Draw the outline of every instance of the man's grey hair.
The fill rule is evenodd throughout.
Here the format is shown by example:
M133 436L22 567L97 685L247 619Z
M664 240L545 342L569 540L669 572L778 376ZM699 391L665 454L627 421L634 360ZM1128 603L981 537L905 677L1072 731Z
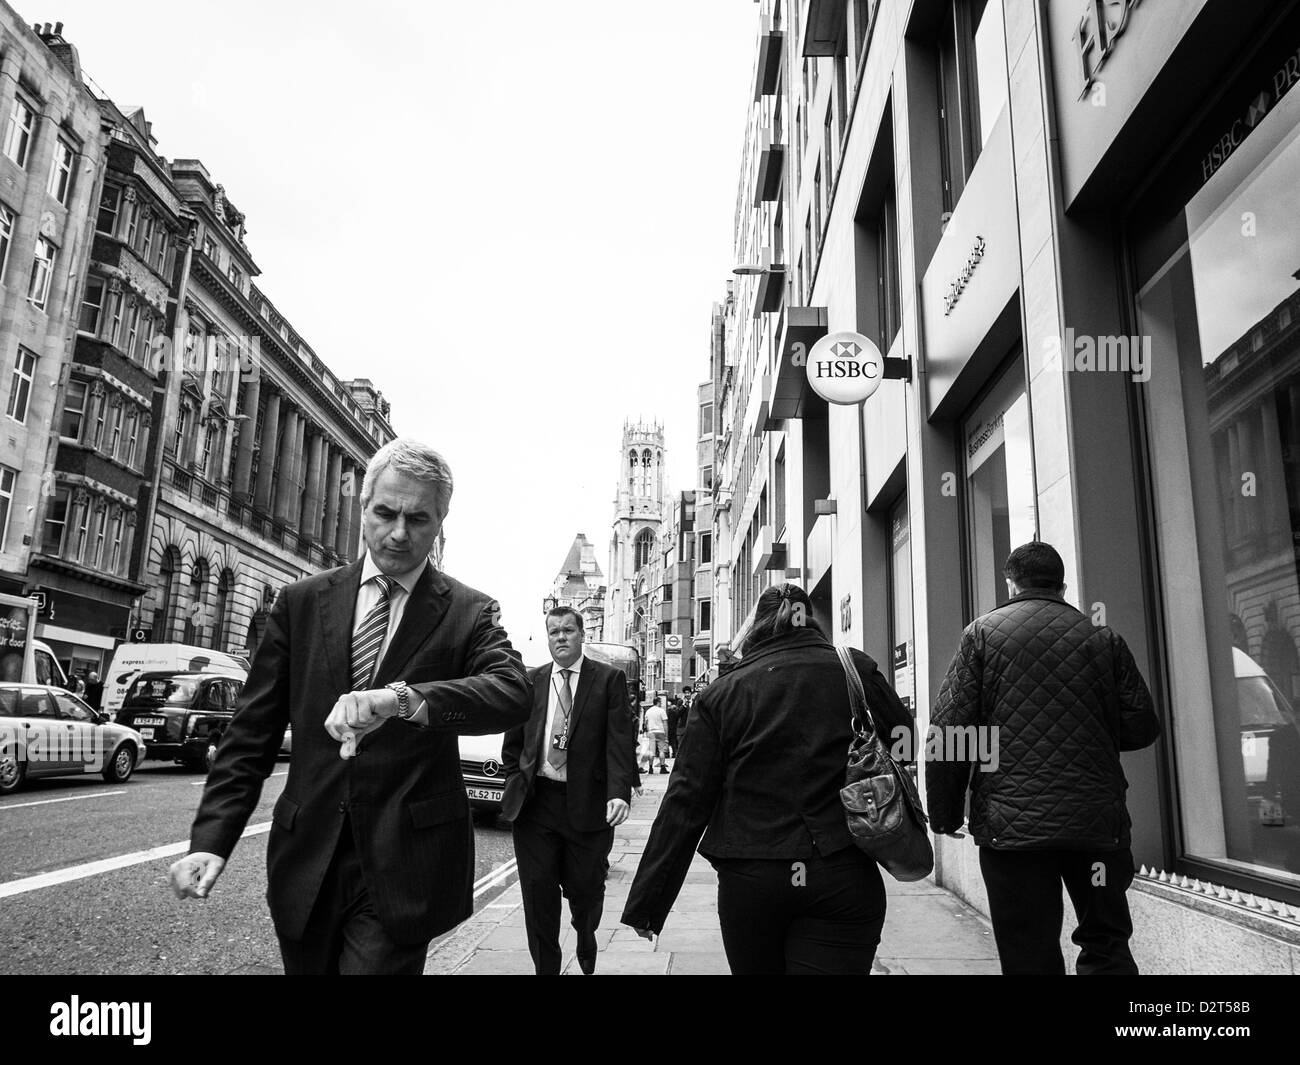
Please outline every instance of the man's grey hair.
M397 438L380 448L371 459L364 474L360 498L361 507L365 508L372 498L376 480L386 470L390 470L434 485L436 515L439 521L444 520L448 511L453 488L452 472L445 459L429 446L409 438Z

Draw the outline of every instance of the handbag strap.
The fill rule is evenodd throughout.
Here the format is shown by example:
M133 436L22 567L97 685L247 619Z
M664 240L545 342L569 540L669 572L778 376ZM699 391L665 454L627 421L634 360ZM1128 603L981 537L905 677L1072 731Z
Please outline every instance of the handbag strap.
M856 732L860 728L869 735L874 735L875 727L868 710L864 688L849 648L840 644L836 649L845 674L848 687L851 709L851 728Z

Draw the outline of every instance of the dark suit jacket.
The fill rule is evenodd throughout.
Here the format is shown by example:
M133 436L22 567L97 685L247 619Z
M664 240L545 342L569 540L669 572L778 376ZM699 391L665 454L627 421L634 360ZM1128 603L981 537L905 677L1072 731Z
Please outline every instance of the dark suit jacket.
M286 724L292 723L294 743L286 786L274 809L267 855L269 904L278 935L300 940L346 817L350 820L374 909L387 934L401 944L428 941L472 913L473 830L459 759L457 735L500 733L526 719L530 707L526 671L499 623L494 600L428 567L417 583L375 679L374 687L404 679L428 704L428 727L393 718L361 740L356 758L344 760L323 723L340 695L350 690L351 637L361 561L286 586L276 600L236 712L220 746L191 833L191 849L228 857L257 804L263 782L274 767Z
M606 809L608 800L616 798L629 802L635 772L636 732L628 711L627 681L622 670L584 656L570 721L567 767L567 801L572 827L579 831L596 831L607 828ZM548 710L548 696L554 662L528 671L533 686L532 711L527 722L508 731L503 742L503 764L506 774L502 816L513 822L532 795L540 761L550 749L551 737L543 736Z

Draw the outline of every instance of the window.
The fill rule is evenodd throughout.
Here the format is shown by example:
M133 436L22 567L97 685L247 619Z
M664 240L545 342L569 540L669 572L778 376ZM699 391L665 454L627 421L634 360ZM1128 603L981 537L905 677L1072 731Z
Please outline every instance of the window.
M60 136L56 145L47 190L51 196L66 206L71 188L75 159L75 149Z
M1001 570L1012 548L1035 539L1038 528L1028 401L1026 396L1023 358L1016 358L983 400L974 407L963 423L961 436L966 485L964 504L968 549L971 617L979 616L1007 602L1008 594Z
M153 249L155 222L152 212L147 209L143 209L143 224L141 228L141 235L140 252L141 256L146 263L150 262Z
M32 266L27 298L36 308L44 310L53 274L56 249L53 243L45 237L37 237L35 255Z
M102 442L105 425L107 405L107 396L101 383L97 383L97 394L92 390L92 396L95 401L95 418L91 438L88 442L93 449L98 450Z
M78 326L80 332L96 337L99 332L105 297L107 288L103 279L92 276L87 279Z
M61 554L67 519L70 491L67 487L59 487L50 502L45 516L41 550L44 554L56 556Z
M107 444L104 450L105 455L110 458L116 458L121 436L124 413L124 401L116 397L111 405L109 417L109 435Z
M183 403L179 409L172 448L173 456L179 461L188 430L191 410L189 405Z
M944 209L951 212L960 198L967 179L1007 100L1007 70L1003 18L1003 0L954 0L942 24L938 44L938 64L940 97L941 167L944 179Z
M124 237L125 242L130 246L134 246L140 209L138 202L133 201L128 204L127 211L127 220L126 231Z
M901 304L895 199L892 188L881 207L876 230L878 335L881 353L887 353L901 326Z
M25 423L28 409L37 359L35 355L20 346L16 352L14 368L11 376L7 415L18 422Z
M1300 314L1294 259L1300 232L1300 97L1292 90L1251 127L1224 166L1205 175L1201 148L1221 136L1210 119L1192 131L1177 159L1192 158L1195 181L1184 181L1176 164L1130 212L1138 338L1161 352L1160 372L1151 372L1152 348L1126 350L1128 369L1147 412L1153 529L1160 535L1157 562L1167 634L1168 705L1174 709L1170 742L1184 859L1240 875L1252 875L1300 892L1300 626L1300 560L1293 547L1300 509L1300 334L1275 328L1283 310ZM1240 219L1265 198L1280 205L1277 223L1242 247ZM1243 77L1224 94L1229 100L1253 89Z
M229 264L227 272L229 278L234 284L238 288L242 291L243 288L244 276L232 257Z
M708 532L700 533L699 542L699 566L711 564L712 534Z
M115 508L110 528L108 555L105 568L110 574L119 574L124 560L122 550L123 514L120 508Z
M647 529L641 531L634 540L634 570L639 570L650 563L653 550L653 534Z
M202 455L199 465L199 474L206 478L210 476L212 456L217 436L217 428L215 418L209 422L205 430Z
M96 223L96 231L111 236L115 236L122 196L122 189L116 186L105 185L102 192Z
M699 433L701 437L713 434L713 412L714 408L712 403L707 403L700 406Z
M76 506L77 520L75 536L69 552L65 557L71 561L81 561L86 547L88 537L91 512L91 504L88 496L86 501Z
M91 556L86 563L98 571L101 567L103 562L107 527L107 505L102 505L95 508L93 523L93 532L91 546Z
M74 442L79 441L84 423L88 390L88 382L78 379L70 379L65 394L65 402L60 431L60 437Z
M218 248L214 239L210 235L205 234L203 240L203 251L204 255L215 263L218 257Z
M20 97L15 97L7 125L3 149L5 154L20 167L25 167L35 122L35 111Z
M133 297L129 301L126 334L122 348L124 354L133 361L138 361L138 354L136 348L139 331L141 311L139 301Z
M126 299L125 294L120 291L113 294L112 313L108 334L105 338L111 345L118 346L120 340L123 312Z
M784 448L776 460L773 477L773 527L775 539L783 540L787 522L786 507L786 465Z
M712 490L714 473L712 465L702 467L701 472L701 487L706 490Z
M214 618L213 647L218 650L224 650L227 625L227 617L229 597L233 586L233 575L229 569L223 569L219 577L214 608Z
M702 598L699 602L699 616L698 631L702 633L711 630L711 600Z
M13 492L18 472L7 467L0 467L0 551L5 549L13 500Z
M126 444L123 458L124 464L131 468L135 468L138 443L138 438L140 415L139 410L133 407L126 419Z
M15 217L13 211L0 204L0 280L2 282L12 237Z

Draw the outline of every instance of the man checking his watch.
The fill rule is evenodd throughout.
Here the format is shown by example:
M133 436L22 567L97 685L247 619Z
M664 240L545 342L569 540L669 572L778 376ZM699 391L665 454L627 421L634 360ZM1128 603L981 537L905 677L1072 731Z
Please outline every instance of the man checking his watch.
M207 897L237 843L277 757L287 723L294 737L288 778L273 813L267 852L268 900L287 974L364 973L421 974L430 941L471 915L473 885L473 831L460 768L458 735L501 733L528 719L530 690L522 662L499 623L496 601L440 573L429 561L449 505L453 482L444 459L425 445L401 438L378 450L368 466L360 495L365 558L285 587L276 599L234 717L221 742L191 833L191 851L170 870L172 888L180 898Z

